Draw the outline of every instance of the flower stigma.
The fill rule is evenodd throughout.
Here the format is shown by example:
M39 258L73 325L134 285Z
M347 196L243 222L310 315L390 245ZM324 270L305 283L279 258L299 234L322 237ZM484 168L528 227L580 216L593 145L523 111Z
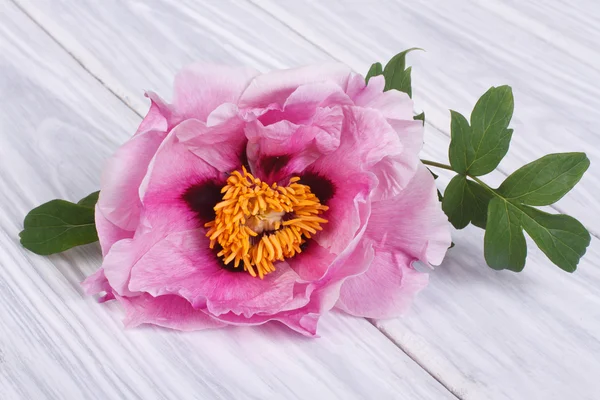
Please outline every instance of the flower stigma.
M321 224L329 222L319 215L328 210L311 191L309 186L299 183L300 177L294 177L289 180L288 186L278 186L275 182L271 186L255 177L242 166L242 171L234 171L227 180L226 185L221 189L222 199L214 208L216 216L214 220L205 224L208 229L206 235L210 240L210 248L214 249L217 244L222 248L216 255L227 265L233 262L235 268L243 267L250 275L262 278L275 270L274 262L290 258L302 252L301 245L322 229Z

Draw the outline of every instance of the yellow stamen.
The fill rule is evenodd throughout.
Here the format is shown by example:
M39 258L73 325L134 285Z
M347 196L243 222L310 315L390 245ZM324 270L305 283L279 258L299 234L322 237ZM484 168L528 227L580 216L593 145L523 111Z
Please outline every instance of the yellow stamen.
M225 264L234 263L234 268L242 267L252 276L262 278L275 270L274 262L293 257L302 251L300 245L323 228L319 225L329 222L320 215L328 210L312 192L308 186L299 183L300 177L291 178L288 186L282 187L274 183L270 186L256 178L243 167L241 171L234 171L229 177L225 186L221 189L222 199L214 208L216 215L215 220L204 224L208 229L206 235L210 240L211 250L218 243L222 249L218 253ZM290 216L286 221L281 220L285 216Z

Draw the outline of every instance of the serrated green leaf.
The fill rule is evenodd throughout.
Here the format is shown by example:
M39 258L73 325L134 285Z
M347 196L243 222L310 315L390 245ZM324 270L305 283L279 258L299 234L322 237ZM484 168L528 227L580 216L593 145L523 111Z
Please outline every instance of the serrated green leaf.
M507 86L491 87L478 101L471 114L470 127L463 122L467 121L459 113L453 112L452 140L450 148L450 157L451 165L457 172L474 176L484 175L494 170L506 154L508 150L513 131L508 128L514 109L514 101L511 88ZM463 118L455 121L459 116Z
M568 272L574 272L580 259L585 253L591 239L590 234L582 224L574 218L567 215L557 215L549 214L531 207L523 206L521 208L524 214L522 221L524 229L551 261L562 269Z
M30 211L24 221L24 229L20 234L20 240L22 245L33 252L42 255L46 255L61 252L73 247L94 242L98 240L94 219L94 209L62 200L52 200Z
M585 153L560 153L547 155L518 169L505 180L497 190L505 198L511 201L515 201L530 205L540 206L553 204L561 198L577 184L591 163Z
M370 78L374 76L378 76L383 74L383 68L381 62L377 62L372 64L365 78L367 85L370 79Z
M519 273L524 267L527 254L527 248L525 238L522 229L521 220L523 213L511 204L503 199L496 197L489 202L486 230L484 238L484 255L487 263L491 268L499 270L504 269L508 269Z
M463 229L471 222L476 226L485 229L488 203L492 197L492 194L475 182L468 180L462 175L456 175L450 182L445 191L442 203L442 208L448 217L453 226L457 229Z
M423 125L425 125L425 114L426 113L422 112L421 113L413 117L414 120L419 120L423 122Z
M85 207L94 208L98 200L99 195L101 191L97 191L92 193L80 200L77 204Z
M423 50L419 48L411 48L400 53L393 57L386 65L383 71L383 74L385 78L385 84L384 91L393 89L401 91L412 97L411 76L411 68L406 69L406 55L410 52L416 50Z

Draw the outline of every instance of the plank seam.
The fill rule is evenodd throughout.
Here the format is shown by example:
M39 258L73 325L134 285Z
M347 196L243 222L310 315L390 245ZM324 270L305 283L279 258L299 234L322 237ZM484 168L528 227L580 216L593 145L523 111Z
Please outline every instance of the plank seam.
M65 52L95 80L99 83L128 108L141 118L145 117L144 116L108 85L103 79L96 75L84 64L83 60L79 58L63 44L30 13L16 0L10 0L20 12L21 12L28 18Z

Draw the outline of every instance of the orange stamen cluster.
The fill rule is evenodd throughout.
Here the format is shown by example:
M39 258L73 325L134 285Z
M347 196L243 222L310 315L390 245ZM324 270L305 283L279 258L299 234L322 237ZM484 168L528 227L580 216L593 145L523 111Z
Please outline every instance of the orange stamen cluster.
M278 186L275 182L270 186L242 168L242 172L234 171L221 191L223 198L214 208L216 215L215 220L204 225L209 229L206 235L210 240L211 250L218 243L222 248L217 255L222 258L226 266L233 261L235 269L241 266L254 277L258 276L262 279L266 274L275 271L274 262L295 256L302 251L300 245L323 228L319 225L328 221L318 215L328 210L312 192L308 186L299 183L299 177L291 178L288 186Z

